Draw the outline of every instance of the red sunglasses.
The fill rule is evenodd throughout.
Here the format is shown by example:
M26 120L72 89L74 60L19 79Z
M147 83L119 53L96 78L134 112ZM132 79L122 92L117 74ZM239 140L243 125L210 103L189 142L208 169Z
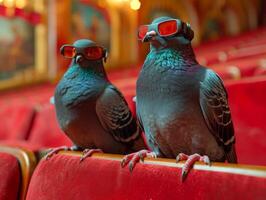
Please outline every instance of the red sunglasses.
M60 49L60 53L66 58L73 58L79 53L80 53L85 56L88 60L97 60L102 58L106 59L107 55L107 53L106 49L100 46L94 46L83 48L73 47L75 46L69 45L63 45Z
M169 20L153 24L149 25L143 25L139 27L138 32L138 38L139 40L143 40L150 28L151 31L152 30L156 31L158 35L163 36L165 37L174 35L179 32L181 32L182 28L182 23L180 20L174 19L173 20Z

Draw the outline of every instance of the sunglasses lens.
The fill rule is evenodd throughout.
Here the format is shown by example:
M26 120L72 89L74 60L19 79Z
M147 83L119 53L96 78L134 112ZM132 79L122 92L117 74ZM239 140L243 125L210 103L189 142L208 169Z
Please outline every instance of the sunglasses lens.
M138 37L141 41L143 39L148 31L148 26L147 25L143 25L139 27L138 33Z
M75 48L72 46L64 46L61 52L64 57L69 58L73 58L75 56L76 52Z
M172 35L178 32L177 22L174 20L171 20L163 22L158 25L158 31L161 36L167 36Z
M99 59L103 57L104 51L102 47L89 47L85 49L85 53L88 59L95 60Z

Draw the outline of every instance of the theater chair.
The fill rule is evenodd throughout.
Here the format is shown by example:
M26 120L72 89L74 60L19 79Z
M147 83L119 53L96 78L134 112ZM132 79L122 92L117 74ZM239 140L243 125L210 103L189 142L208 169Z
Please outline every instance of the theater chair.
M8 91L4 92L1 92L0 97L0 105L8 103L19 103L27 105L36 106L34 105L39 104L48 103L51 96L53 96L55 85L53 84L47 83L43 83L41 84L32 86L28 86L26 87Z
M226 62L238 59L246 58L250 58L254 56L261 56L266 54L266 45L264 44L259 44L261 45L252 46L244 48L239 49L235 49L233 48L227 51L211 51L205 54L196 56L199 63L203 64L204 65L211 65L223 62Z
M35 114L35 110L33 106L22 102L14 102L10 103L6 102L7 103L2 103L0 107L0 117L1 121L0 132L0 140L26 140L27 138L32 125Z
M245 34L238 36L227 38L222 39L204 44L194 48L196 56L199 62L204 65L209 65L221 62L224 62L232 60L237 59L254 56L254 55L258 55L265 54L265 47L266 39L265 35L266 33L266 29L262 29L257 32L257 34L253 34L247 35Z
M259 44L261 45L252 46L244 48L238 49L234 49L227 52L226 52L224 57L220 57L219 61L222 62L238 59L249 57L257 56L261 55L265 55L266 53L266 45L264 44Z
M198 55L202 55L210 52L227 51L231 49L246 47L250 46L254 46L258 44L263 43L265 40L266 28L261 28L256 30L244 33L233 37L229 36L221 38L217 40L205 42L198 46L194 47L195 53Z
M259 66L254 73L256 77L257 76L266 76L266 56L265 58L260 60L259 65Z
M221 79L225 81L228 80L237 80L241 78L241 73L239 69L240 68L238 68L234 66L230 66L226 68L215 67L211 68L213 70L219 75Z
M214 64L209 67L215 70L216 69L223 69L233 67L238 68L240 72L242 78L245 77L255 76L259 73L257 73L258 69L262 68L262 63L264 59L265 61L266 55L266 54L261 54L263 55L260 55L238 59L231 61Z
M24 149L15 148L11 148L6 146L0 146L0 200L16 200L18 199L23 200L25 199L29 182L34 169L37 163L35 156L32 152Z
M65 145L69 145L69 147L72 143L60 128L56 118L56 115L54 105L50 104L46 104L46 105L41 106L37 113L36 116L28 141L31 144L37 144L42 148L47 148Z
M265 117L266 109L265 105L266 99L266 93L263 91L266 91L266 77L259 77L261 78L253 77L255 78L244 79L237 81L227 81L225 85L227 89L229 97L229 102L233 119L236 137L236 147L238 155L239 163L243 164L247 164L262 165L266 166L266 158L265 154L266 150L266 124Z
M62 131L59 126L57 122L55 112L54 105L49 104L45 104L45 105L40 106L36 111L35 119L34 119L29 136L28 136L27 140L1 140L0 143L1 144L7 145L11 147L18 147L28 149L38 154L38 152L46 149L49 148L60 146L71 146L71 142L68 138Z
M29 187L26 200L33 200L56 199L58 200L93 199L139 199L137 200L156 199L164 200L173 199L221 199L232 200L239 199L243 200L256 199L265 199L266 193L266 167L237 165L221 163L213 163L211 167L197 163L188 175L187 179L182 183L180 178L183 162L176 164L175 160L167 159L145 159L144 163L137 164L132 173L126 168L121 168L120 163L122 156L118 155L104 154L93 154L93 156L80 163L80 159L81 153L75 152L61 152L48 160L41 160L33 174Z

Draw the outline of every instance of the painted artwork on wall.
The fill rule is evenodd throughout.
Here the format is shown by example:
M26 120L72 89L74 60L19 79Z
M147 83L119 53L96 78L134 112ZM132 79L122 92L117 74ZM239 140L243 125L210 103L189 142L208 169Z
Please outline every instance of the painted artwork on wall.
M13 7L8 6L4 3L0 3L0 69L0 90L7 89L28 84L42 80L47 78L46 46L47 40L45 32L45 25L42 21L44 0L35 0L33 1L25 1L24 7L16 7L15 3Z
M108 49L110 49L110 21L108 13L104 9L100 7L96 4L91 1L73 0L72 9L72 29L73 41L74 41L81 38L87 38L92 40L95 41Z
M34 39L35 41L34 32L34 26L30 24L24 20L19 18L12 18L12 19L4 17L0 17L0 42L1 46L0 51L0 80L10 79L15 76L22 71L29 70L34 68L34 56L35 50Z

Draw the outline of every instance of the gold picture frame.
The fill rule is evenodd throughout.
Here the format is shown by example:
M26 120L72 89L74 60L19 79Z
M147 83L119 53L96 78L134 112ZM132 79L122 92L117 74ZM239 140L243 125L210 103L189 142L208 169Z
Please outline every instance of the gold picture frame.
M1 28L0 33L0 61L0 86L0 91L43 81L48 79L47 54L47 24L45 18L46 8L44 0L30 0L26 1L14 0L13 1L7 0L2 0L0 3L0 8L1 12L0 21ZM21 2L25 2L24 6ZM6 28L2 27L6 25Z

